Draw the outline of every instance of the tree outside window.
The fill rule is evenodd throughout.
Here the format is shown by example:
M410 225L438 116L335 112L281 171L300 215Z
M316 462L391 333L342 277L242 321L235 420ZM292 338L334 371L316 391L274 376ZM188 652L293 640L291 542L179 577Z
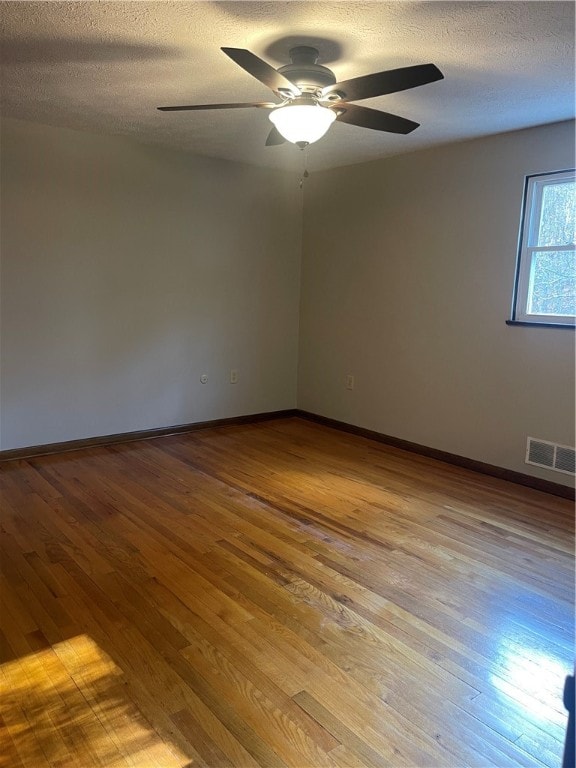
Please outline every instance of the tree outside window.
M576 176L574 170L530 176L526 181L513 313L514 321L574 326L576 318Z

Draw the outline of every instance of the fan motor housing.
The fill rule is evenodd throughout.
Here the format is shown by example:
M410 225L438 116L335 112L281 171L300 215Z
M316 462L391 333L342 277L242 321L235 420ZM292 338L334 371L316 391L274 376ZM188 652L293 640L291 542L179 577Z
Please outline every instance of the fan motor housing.
M318 50L310 46L297 46L289 50L291 63L276 70L300 88L302 92L315 92L336 83L336 78L333 72L326 67L317 63L319 55Z

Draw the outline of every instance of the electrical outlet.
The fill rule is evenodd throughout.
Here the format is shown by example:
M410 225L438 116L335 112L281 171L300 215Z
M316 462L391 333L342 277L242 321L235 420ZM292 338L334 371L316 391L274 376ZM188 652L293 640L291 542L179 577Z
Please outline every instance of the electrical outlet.
M230 383L235 385L238 381L238 371L235 369L231 369L230 372Z
M202 384L206 384L208 381L208 376L207 374L203 374L200 376L200 380Z
M348 390L352 390L354 389L355 379L353 375L349 374L346 377L345 385Z

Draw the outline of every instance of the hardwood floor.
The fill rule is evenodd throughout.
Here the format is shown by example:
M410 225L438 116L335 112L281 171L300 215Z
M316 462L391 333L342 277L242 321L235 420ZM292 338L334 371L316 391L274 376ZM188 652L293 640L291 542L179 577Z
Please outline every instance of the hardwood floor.
M563 677L573 670L573 503L293 418L10 462L0 465L2 500L2 674L5 691L1 711L3 766L43 768L233 766L358 767L399 766L559 766L567 717L562 704Z

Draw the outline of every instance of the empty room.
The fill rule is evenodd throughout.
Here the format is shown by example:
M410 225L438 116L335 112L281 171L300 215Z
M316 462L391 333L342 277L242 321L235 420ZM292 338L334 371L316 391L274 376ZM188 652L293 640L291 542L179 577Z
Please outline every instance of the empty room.
M117 2L1 2L0 310L0 765L13 768L569 768L574 765L574 559L576 240L574 2Z

